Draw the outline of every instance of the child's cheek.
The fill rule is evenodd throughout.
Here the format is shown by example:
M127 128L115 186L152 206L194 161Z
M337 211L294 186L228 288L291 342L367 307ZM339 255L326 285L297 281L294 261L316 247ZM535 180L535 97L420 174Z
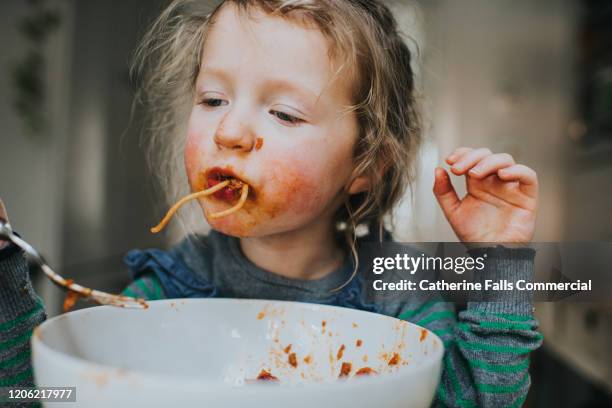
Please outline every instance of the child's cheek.
M209 221L214 228L222 232L236 236L255 236L281 232L297 228L307 223L320 214L328 200L321 187L319 178L315 178L307 166L296 166L296 162L290 163L283 161L271 161L266 164L266 172L259 189L256 190L254 199L248 201L240 211L228 217Z
M283 213L291 216L306 215L315 212L324 204L323 187L320 179L314 175L307 165L303 165L295 159L294 161L274 161L268 164L269 176L265 180L265 187L262 193L262 197L257 198L259 205L259 211L273 218Z
M185 146L184 153L184 161L186 173L192 191L198 191L202 189L203 185L198 185L200 184L197 176L198 172L202 167L202 154L200 149L198 145L190 138L188 138Z

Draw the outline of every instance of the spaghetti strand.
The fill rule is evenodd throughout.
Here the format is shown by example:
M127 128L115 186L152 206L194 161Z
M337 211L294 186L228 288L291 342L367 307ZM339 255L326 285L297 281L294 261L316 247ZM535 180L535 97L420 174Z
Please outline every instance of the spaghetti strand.
M207 189L187 195L174 204L168 211L162 220L154 227L149 230L153 233L157 233L163 230L177 211L182 206L187 202L191 200L210 195L222 189L231 183L227 180L226 180L211 187Z
M220 212L209 214L209 217L214 219L226 216L238 211L242 208L248 196L249 188L248 184L243 184L241 191L241 195L238 203L234 206L226 210Z

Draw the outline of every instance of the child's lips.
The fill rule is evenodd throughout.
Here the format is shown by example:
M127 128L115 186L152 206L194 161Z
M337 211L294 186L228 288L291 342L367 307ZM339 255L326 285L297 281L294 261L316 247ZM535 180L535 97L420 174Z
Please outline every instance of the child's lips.
M227 186L213 194L214 197L220 200L231 202L239 198L242 186L247 183L243 181L238 177L229 169L213 168L207 172L207 184L209 188L226 180L230 182ZM248 185L251 189L252 192L252 186Z

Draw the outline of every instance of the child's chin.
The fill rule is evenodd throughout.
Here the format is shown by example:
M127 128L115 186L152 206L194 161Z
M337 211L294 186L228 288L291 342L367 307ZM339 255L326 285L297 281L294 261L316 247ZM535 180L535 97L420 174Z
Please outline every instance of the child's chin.
M206 218L211 228L226 235L237 237L251 237L259 235L257 226L252 222L247 222L239 219L240 217L233 214L224 218L216 219Z

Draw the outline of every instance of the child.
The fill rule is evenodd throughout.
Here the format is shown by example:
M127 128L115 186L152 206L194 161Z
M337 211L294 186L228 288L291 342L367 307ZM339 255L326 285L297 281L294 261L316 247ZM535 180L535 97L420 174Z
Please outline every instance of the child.
M250 189L243 208L225 217L213 218L211 214L231 208L238 198L229 186L198 201L213 231L207 236L192 235L170 250L131 251L126 258L135 280L123 293L152 299L183 297L211 297L262 298L323 303L375 311L414 322L435 331L445 342L446 352L436 404L443 406L521 406L529 389L529 353L542 343L528 298L518 298L511 302L473 301L457 316L452 305L439 301L439 297L411 296L401 301L365 302L362 282L367 270L357 264L361 242L388 238L381 220L397 203L412 175L420 137L410 53L398 34L394 18L386 7L375 0L226 0L209 15L197 11L197 1L174 1L156 21L137 54L145 101L152 105L156 137L166 137L164 153L174 158L177 145L183 150L185 170L191 191L201 191L228 177L247 184ZM468 195L459 200L445 170L436 168L434 194L453 229L463 242L529 242L533 236L537 199L537 177L531 169L515 163L508 154L493 154L487 149L459 148L446 159L454 174L466 176ZM44 318L43 310L28 281L25 261L10 245L1 252L0 269L0 331L1 385L26 385L32 383L27 342L32 328ZM475 250L488 253L486 276L491 279L531 278L533 251L483 247ZM157 166L163 178L178 186L172 167L167 158ZM371 233L356 240L356 226L367 225Z

